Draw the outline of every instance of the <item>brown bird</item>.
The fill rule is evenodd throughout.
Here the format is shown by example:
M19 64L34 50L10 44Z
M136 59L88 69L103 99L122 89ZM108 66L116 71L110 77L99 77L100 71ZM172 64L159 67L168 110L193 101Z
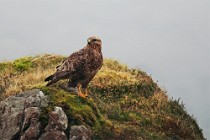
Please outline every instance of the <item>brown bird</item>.
M61 64L56 67L56 72L45 79L45 81L49 81L48 82L46 86L49 86L54 83L62 79L69 79L68 86L69 87L61 86L64 90L71 91L75 91L77 92L79 96L84 98L89 95L87 89L88 85L93 78L101 67L102 67L103 59L102 53L101 48L102 50L102 44L101 39L95 36L92 36L88 38L87 42L88 42L86 46L82 49L77 52L72 53L69 57L64 60ZM84 95L82 91L83 90L85 91Z

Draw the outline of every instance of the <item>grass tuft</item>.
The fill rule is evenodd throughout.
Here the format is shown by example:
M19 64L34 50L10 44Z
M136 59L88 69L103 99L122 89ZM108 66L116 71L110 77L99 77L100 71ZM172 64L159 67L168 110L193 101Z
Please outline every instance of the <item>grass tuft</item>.
M26 58L21 58L14 61L13 64L15 70L21 72L25 71L26 70L27 70L32 67L31 57L24 57Z
M197 124L196 119L189 115L185 109L184 105L179 100L169 99L165 91L159 88L157 84L153 82L152 78L139 69L131 69L126 65L122 64L115 60L109 59L105 59L102 69L98 73L91 82L88 89L89 89L91 99L80 99L77 95L66 92L59 88L58 85L67 82L64 80L59 82L49 87L45 87L44 79L51 74L55 72L55 66L61 63L61 61L66 58L58 55L52 55L46 54L46 55L31 57L26 57L18 59L12 62L6 62L0 63L0 100L28 89L36 88L40 88L44 93L48 95L50 99L50 103L49 107L43 108L40 117L41 126L43 129L47 125L48 113L53 110L54 106L61 106L69 118L69 126L65 133L69 136L69 132L70 126L83 124L92 129L93 133L93 139L158 139L194 139L199 140L204 139L203 136L202 131Z

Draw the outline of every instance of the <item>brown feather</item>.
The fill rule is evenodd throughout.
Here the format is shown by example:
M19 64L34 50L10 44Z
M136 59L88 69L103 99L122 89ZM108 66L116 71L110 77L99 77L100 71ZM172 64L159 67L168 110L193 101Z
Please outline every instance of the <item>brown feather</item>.
M48 86L54 83L55 83L61 79L69 79L69 86L75 86L79 83L81 83L83 88L85 88L87 87L89 83L96 74L101 67L102 67L103 59L102 53L101 50L101 44L102 44L100 39L96 37L93 36L88 38L88 42L87 46L80 50L80 51L72 53L69 57L64 60L61 64L56 67L56 72L50 76L45 79L45 81L50 81L47 83L47 87Z

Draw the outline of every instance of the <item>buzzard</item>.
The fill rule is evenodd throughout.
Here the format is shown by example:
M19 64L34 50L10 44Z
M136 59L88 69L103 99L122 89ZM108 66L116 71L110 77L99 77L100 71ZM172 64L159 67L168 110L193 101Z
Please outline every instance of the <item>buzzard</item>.
M88 44L85 47L78 51L73 53L67 58L59 65L56 68L56 72L45 79L45 81L49 81L48 82L46 86L49 86L54 83L62 79L69 79L68 86L66 87L64 86L60 86L64 89L68 91L75 91L77 92L79 96L84 98L88 96L87 87L89 83L96 74L101 67L103 62L103 58L101 50L102 48L102 44L101 39L95 36L92 36L87 39ZM83 91L84 89L85 93L83 95Z

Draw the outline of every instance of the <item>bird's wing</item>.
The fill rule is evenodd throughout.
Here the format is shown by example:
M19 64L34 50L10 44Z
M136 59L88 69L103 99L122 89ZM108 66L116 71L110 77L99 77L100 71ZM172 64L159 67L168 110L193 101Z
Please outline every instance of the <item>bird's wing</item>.
M45 81L49 81L48 82L46 86L48 86L54 83L55 83L61 79L64 79L69 78L70 75L75 72L78 71L84 67L85 61L87 57L87 54L85 49L84 48L79 51L72 54L67 58L58 66L56 68L56 72L52 75L46 78Z
M64 60L63 61L60 65L56 67L57 72L72 72L80 70L82 68L83 68L85 61L85 53L83 49L79 51L72 54L67 58Z

